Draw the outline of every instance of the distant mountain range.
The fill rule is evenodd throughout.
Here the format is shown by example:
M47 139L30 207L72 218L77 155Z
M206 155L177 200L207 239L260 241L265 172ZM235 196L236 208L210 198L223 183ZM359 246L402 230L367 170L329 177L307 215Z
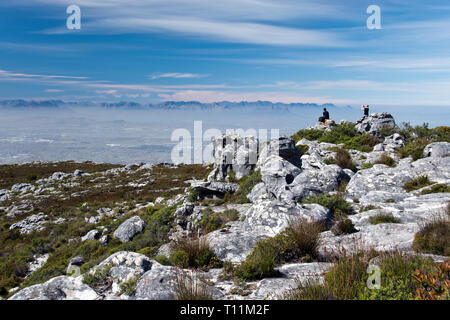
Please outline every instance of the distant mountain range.
M249 102L245 101L239 102L228 102L226 101L210 103L203 103L195 101L170 101L154 104L143 104L135 102L126 101L120 102L94 102L90 101L82 102L67 102L60 100L39 100L41 101L17 99L19 100L0 100L0 107L18 108L29 107L35 108L42 107L48 108L69 107L80 106L110 108L137 109L173 110L206 110L217 109L215 110L241 109L287 110L306 107L313 108L332 108L336 105L328 103L326 104L304 103L274 103L266 101L261 101Z

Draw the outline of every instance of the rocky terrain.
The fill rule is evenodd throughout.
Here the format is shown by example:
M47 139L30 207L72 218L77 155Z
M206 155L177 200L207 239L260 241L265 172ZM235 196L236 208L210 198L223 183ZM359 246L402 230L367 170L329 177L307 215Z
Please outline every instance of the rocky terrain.
M406 124L400 127L390 114L382 113L362 118L355 123L345 122L325 128L318 127L302 130L290 137L280 137L265 143L256 138L225 135L214 139L214 164L207 165L136 164L121 166L86 163L34 163L23 165L1 166L0 205L0 295L13 300L36 299L280 299L300 297L301 288L316 286L325 288L347 257L371 251L371 259L366 266L373 265L376 258L383 267L389 252L403 259L423 259L420 265L433 266L449 262L450 127L431 128L426 126L412 127ZM382 297L412 297L396 289ZM373 298L372 294L361 289L358 298ZM363 269L353 281L365 281ZM334 298L357 298L332 292ZM447 284L441 289L448 293L448 269L446 269Z

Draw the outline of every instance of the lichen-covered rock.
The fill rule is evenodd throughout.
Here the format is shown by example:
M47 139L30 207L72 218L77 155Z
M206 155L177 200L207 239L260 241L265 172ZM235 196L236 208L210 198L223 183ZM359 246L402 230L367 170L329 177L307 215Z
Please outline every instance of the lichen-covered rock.
M430 157L449 157L450 155L450 143L446 142L436 142L428 145L424 148L424 152L425 156Z
M408 159L402 159L397 166L392 168L378 164L369 169L358 171L351 179L346 189L350 197L360 199L366 199L375 193L378 195L377 201L382 201L391 198L395 198L396 195L406 195L406 191L403 189L403 185L407 182L420 176L426 175L432 181L440 183L450 183L450 157L440 158L442 157L428 157L412 162Z
M384 128L395 128L395 121L392 115L388 113L384 112L382 113L375 113L368 116L364 116L358 120L357 120L355 128L360 133L367 133L375 135L379 135L380 131Z
M309 281L314 281L319 283L323 282L323 277L325 274L333 265L332 263L325 263L316 262L312 263L289 264L285 265L275 269L280 273L280 276L264 279L258 282L257 285L256 290L249 295L251 299L265 300L280 299L285 298L284 295L301 284L305 284Z
M175 286L176 284L176 274L180 272L176 268L165 266L155 263L152 268L143 275L137 285L134 297L137 300L172 300L176 298ZM208 291L211 295L213 299L221 299L225 295L218 289L201 281L196 272L185 271L180 271L186 273L183 279L188 287L192 286L197 287L202 286L204 290Z
M9 300L95 300L99 297L94 290L82 282L82 277L77 277L77 278L65 276L59 276L48 281L42 284L33 285L22 290L13 295Z
M113 237L118 239L122 242L124 243L130 241L136 235L142 232L144 229L146 225L144 221L138 216L135 216L130 218L125 221L117 228L113 234Z
M159 265L158 263L148 258L147 256L133 252L123 251L115 253L107 258L98 265L91 269L89 273L94 273L99 270L102 270L108 267L110 267L107 277L113 281L109 292L102 292L102 296L115 295L120 294L121 291L120 286L121 283L132 280L137 280L147 271L151 269L155 264Z
M101 234L98 230L94 229L95 230L90 230L85 236L81 237L81 240L82 242L92 240L98 240L101 235Z
M249 174L255 166L259 151L259 141L255 136L243 137L237 134L225 134L215 138L212 143L213 147L214 167L207 179L209 181L218 181L226 179L229 173L233 171L237 180Z
M307 205L302 206L295 203L288 204L274 200L265 200L254 203L245 214L246 218L243 222L237 221L230 223L229 227L209 233L206 237L217 256L224 261L239 262L245 260L246 256L251 252L258 241L266 238L274 236L281 232L287 227L290 220L297 218L303 218L314 221L321 221L329 219L329 210L317 204Z

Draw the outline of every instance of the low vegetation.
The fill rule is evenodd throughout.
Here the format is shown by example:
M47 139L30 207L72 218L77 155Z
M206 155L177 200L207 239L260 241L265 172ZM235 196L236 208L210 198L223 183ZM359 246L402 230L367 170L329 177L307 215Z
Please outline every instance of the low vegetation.
M233 271L234 276L241 279L250 280L259 279L272 276L277 273L274 268L279 264L296 261L310 261L319 259L318 249L320 242L320 234L324 229L323 223L317 222L311 222L304 219L291 220L285 231L275 237L259 241L246 260L236 267Z
M173 288L176 296L176 300L212 300L213 296L211 290L205 282L196 275L188 271L181 270L177 270L174 274L174 281Z
M383 153L380 157L380 158L375 161L374 164L381 164L386 165L390 167L395 167L396 165L396 163L394 159L387 154L385 153Z
M172 252L169 258L171 264L183 268L196 268L221 267L221 261L216 256L205 239L206 238L190 237L186 237L184 238L180 238L171 243L172 248Z
M439 255L450 256L450 216L447 208L447 212L445 215L439 216L432 220L424 223L420 226L419 232L415 234L413 245L414 249L420 252L435 254Z
M321 194L317 195L306 197L308 198L303 199L302 204L310 204L314 203L319 204L329 209L333 215L333 216L337 217L338 216L342 216L351 215L355 213L350 203L345 200L341 195L337 194Z
M304 138L305 139L312 141L324 142L336 144L343 144L345 149L352 149L364 152L370 152L377 143L383 142L375 136L368 134L360 134L355 130L355 123L347 122L338 125L329 131L313 129L306 129L300 130L290 137L296 142Z
M343 169L349 169L355 172L357 171L355 163L353 161L351 156L347 150L341 148L337 150L335 157L335 164L336 164Z
M206 234L219 229L225 228L227 223L233 221L237 221L239 218L239 212L234 209L227 209L222 212L214 212L212 209L208 208L203 211L202 217L198 224L199 227L203 234Z
M347 218L342 218L336 221L331 229L331 231L334 235L339 236L354 233L359 231L355 228L355 227L351 219Z
M388 213L380 213L370 217L369 218L370 223L374 225L386 223L399 223L401 222L400 219L394 217L392 214Z
M428 127L430 126L426 123L420 126L412 126L408 123L403 123L403 125L399 132L405 139L405 145L402 147L397 149L400 158L412 157L413 162L421 158L425 157L424 152L425 146L433 142L450 142L450 127L444 126L433 128L433 129Z
M430 185L434 184L434 182L430 181L427 175L423 175L421 176L420 176L407 182L403 185L403 189L407 192L409 192L417 190Z
M420 192L419 195L423 195L437 193L450 193L450 186L449 186L446 184L436 184L429 188L425 189Z
M372 251L360 251L352 254L345 252L336 258L335 265L326 273L323 284L316 280L311 280L306 283L299 283L298 287L287 292L284 298L294 300L393 300L423 299L430 285L423 279L434 279L440 276L445 281L433 282L433 292L430 296L436 299L442 299L448 296L449 287L448 280L448 267L443 264L434 264L430 258L407 255L399 251L379 253ZM380 289L370 289L367 284L368 280L373 284L367 272L370 262L375 257L377 257L376 266L380 268L381 276ZM446 274L441 272L442 269L447 270Z

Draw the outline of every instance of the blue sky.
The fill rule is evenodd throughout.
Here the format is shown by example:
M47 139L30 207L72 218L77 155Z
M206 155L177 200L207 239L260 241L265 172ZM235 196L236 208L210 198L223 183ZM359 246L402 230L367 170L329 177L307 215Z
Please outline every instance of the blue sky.
M279 102L308 102L358 105L362 104L395 105L450 106L450 4L448 0L421 1L415 0L349 0L345 1L317 0L69 0L16 0L0 2L0 99L44 99L157 102L169 100L223 101L264 100ZM66 25L66 7L76 3L81 9L81 30L67 30ZM381 9L381 30L369 30L366 26L368 5L378 5Z

